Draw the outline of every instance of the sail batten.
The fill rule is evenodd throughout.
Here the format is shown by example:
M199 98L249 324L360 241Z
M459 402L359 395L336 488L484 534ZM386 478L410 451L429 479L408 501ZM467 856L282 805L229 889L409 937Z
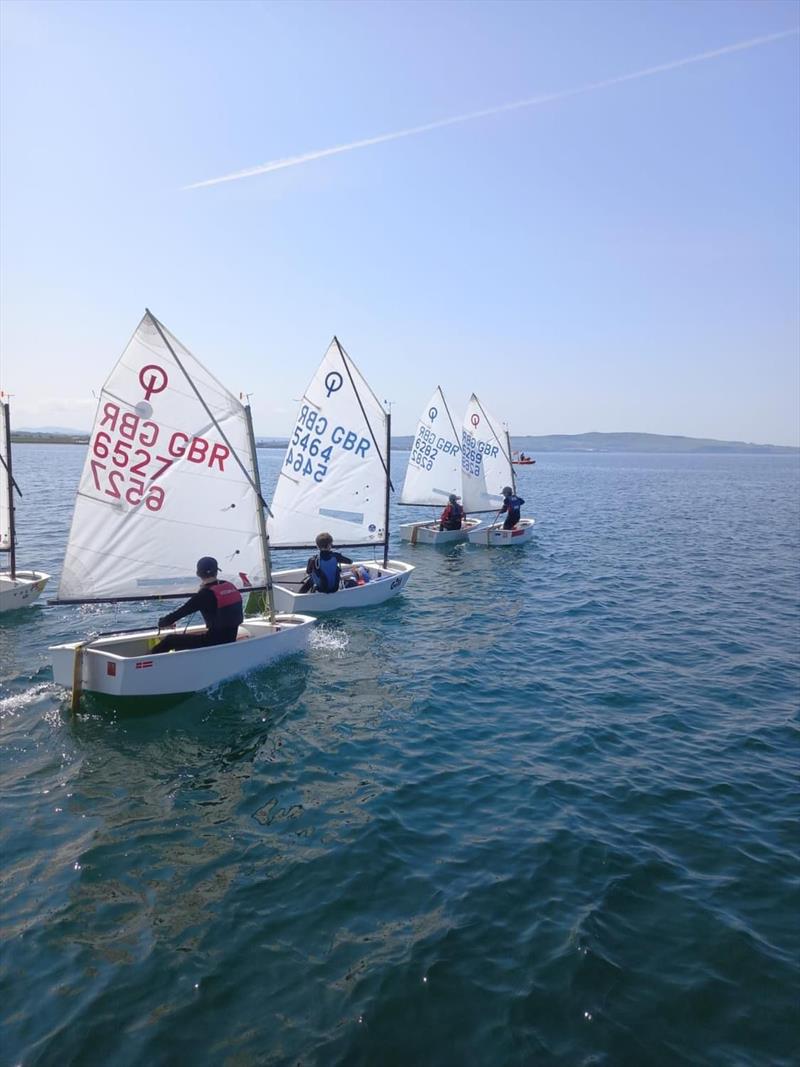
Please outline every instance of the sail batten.
M381 404L340 342L334 338L302 398L273 498L268 526L271 548L313 548L317 534L329 531L337 545L383 545L386 539L384 511L389 466L382 441L388 418Z
M220 561L221 575L245 590L266 584L258 524L258 503L253 455L248 436L245 407L148 311L103 386L77 496L57 601L108 602L142 598L142 585L157 582L160 597L188 596L198 588L193 566L199 556L212 555Z
M445 506L451 493L459 493L461 482L461 447L441 388L437 387L420 417L415 433L400 502L407 505Z

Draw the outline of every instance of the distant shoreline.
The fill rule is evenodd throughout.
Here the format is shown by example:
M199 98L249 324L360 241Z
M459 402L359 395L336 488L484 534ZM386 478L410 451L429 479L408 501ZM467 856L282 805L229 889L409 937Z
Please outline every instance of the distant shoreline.
M693 438L667 435L626 433L590 433L574 435L521 436L511 438L513 451L523 451L533 457L548 453L605 454L725 454L800 455L800 447ZM89 434L64 434L12 431L11 439L13 444L89 445ZM268 439L257 439L257 448L285 450L289 439ZM413 439L410 435L392 438L392 449L399 451L409 451Z

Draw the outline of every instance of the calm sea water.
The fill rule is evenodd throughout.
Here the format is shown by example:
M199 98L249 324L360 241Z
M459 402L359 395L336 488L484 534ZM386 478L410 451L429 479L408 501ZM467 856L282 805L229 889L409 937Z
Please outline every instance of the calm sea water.
M136 619L148 623L161 609L40 606L0 622L2 777L3 1062L25 1065L459 1065L795 1065L798 1052L800 676L800 464L796 457L545 455L518 480L538 527L534 543L517 550L399 546L393 553L417 565L405 596L369 612L329 618L318 627L311 652L165 712L122 717L95 709L73 721L48 669L47 644ZM58 573L84 449L64 446L19 446L14 464L25 495L18 513L21 564ZM281 456L262 451L262 474L269 490ZM393 528L416 513L394 508ZM395 455L399 483L407 456Z

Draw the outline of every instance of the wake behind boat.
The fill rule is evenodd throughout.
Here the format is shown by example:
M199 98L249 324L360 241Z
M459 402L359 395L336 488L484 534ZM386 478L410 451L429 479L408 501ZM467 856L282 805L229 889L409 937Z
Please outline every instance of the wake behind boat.
M437 388L423 411L416 429L400 501L401 505L431 506L446 509L451 498L461 486L461 449L458 435L441 387ZM461 518L459 527L448 529L445 523L430 520L400 524L401 538L415 544L446 545L466 540L470 531L480 526L481 520L474 517Z
M322 533L329 534L336 549L359 548L383 549L383 560L355 559L352 566L360 569L359 582L348 564L341 565L343 580L332 592L303 588L311 584L305 568L284 569L273 573L275 603L280 610L320 613L373 606L401 593L414 566L389 559L390 417L335 336L303 397L278 480L268 524L272 549L313 549Z
M28 569L21 570L16 568L16 541L14 491L23 496L13 476L12 463L10 419L10 406L5 394L0 393L0 551L9 555L9 569L0 571L0 614L31 605L42 593L50 576L44 572Z
M224 574L239 591L260 594L266 612L246 619L233 642L155 653L156 630L133 634L128 630L51 647L55 681L72 689L75 708L82 690L120 696L153 696L195 692L304 648L314 618L297 614L275 615L272 596L270 556L249 406L241 404L148 310L102 389L74 512L56 603L100 603L187 598L197 591L194 562L212 547Z

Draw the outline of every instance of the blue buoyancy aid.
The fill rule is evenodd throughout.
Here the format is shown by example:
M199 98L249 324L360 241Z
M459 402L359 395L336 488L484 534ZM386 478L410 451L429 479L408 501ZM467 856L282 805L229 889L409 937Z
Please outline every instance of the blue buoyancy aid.
M509 518L513 518L515 522L519 520L521 507L526 501L514 494L504 499L504 505L501 511L508 512Z
M203 617L209 632L213 632L233 629L239 626L243 621L243 604L240 592L232 583L225 581L218 581L205 587L213 594L217 606L216 612L202 611Z
M338 560L335 553L320 553L315 557L311 574L312 580L316 589L321 592L332 593L338 590L340 582L340 573Z

